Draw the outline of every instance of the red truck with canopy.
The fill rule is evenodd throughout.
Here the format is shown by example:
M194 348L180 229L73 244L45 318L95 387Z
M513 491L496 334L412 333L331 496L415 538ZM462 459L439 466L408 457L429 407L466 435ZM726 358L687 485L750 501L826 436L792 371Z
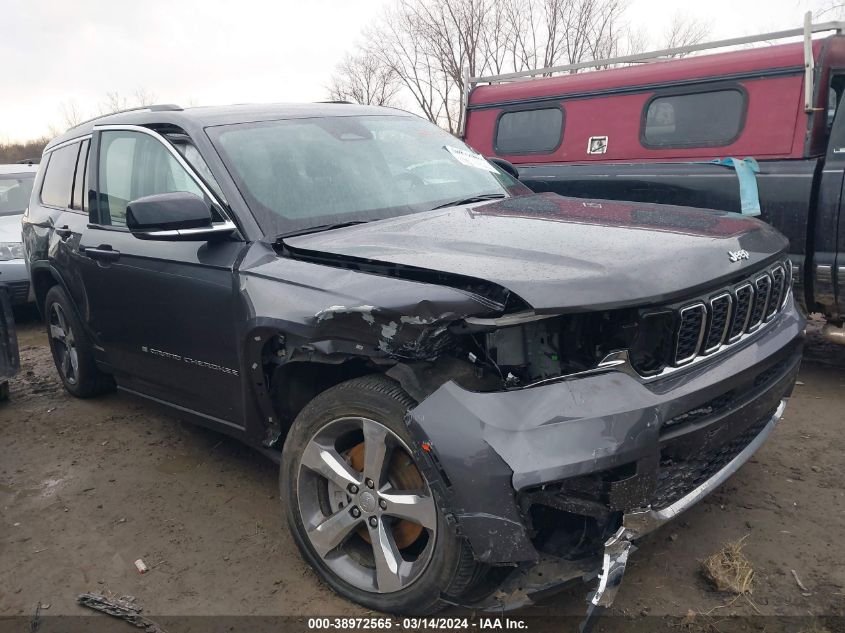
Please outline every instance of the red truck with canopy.
M521 180L532 189L581 198L656 202L741 212L762 217L790 238L796 296L808 311L823 312L829 321L824 333L832 340L845 343L845 222L841 221L845 165L845 115L836 116L845 86L845 37L841 35L843 23L812 24L808 14L803 28L566 66L468 79L464 139L480 153L513 163ZM756 43L764 46L690 57L690 53ZM803 41L772 45L773 41L803 38ZM607 69L573 74L589 67Z

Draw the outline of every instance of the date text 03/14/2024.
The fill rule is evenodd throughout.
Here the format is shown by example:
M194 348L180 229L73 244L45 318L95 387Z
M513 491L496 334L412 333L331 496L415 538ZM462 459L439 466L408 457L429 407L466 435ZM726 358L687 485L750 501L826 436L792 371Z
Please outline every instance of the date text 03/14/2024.
M432 617L411 617L401 618L382 617L374 618L348 617L346 618L308 618L308 629L314 630L329 629L352 630L388 630L392 629L409 630L429 629L434 630L456 630L460 629L469 630L473 629L494 631L503 630L524 630L529 627L525 620L517 618L484 617L473 620L466 618Z

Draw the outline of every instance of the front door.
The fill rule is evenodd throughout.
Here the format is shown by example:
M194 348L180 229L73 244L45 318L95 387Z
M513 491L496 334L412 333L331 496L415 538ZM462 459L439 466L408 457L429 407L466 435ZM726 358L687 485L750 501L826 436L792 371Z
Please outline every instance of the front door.
M214 209L219 219L223 219L220 205L184 159L167 140L148 130L133 128L96 131L94 141L97 202L79 244L80 255L89 261L83 273L89 304L88 325L99 347L100 358L113 368L121 386L236 426L242 426L242 398L235 324L234 264L245 243L237 238L221 241L156 241L137 238L127 230L125 219L127 203L139 197L182 190L202 196Z

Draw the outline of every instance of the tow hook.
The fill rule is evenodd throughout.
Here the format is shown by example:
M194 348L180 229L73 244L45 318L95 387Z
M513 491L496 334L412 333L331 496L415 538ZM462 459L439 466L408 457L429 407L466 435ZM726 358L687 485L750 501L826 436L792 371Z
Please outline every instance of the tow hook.
M629 556L637 547L631 542L636 536L635 532L623 525L605 542L604 547L602 569L600 573L596 590L588 595L588 607L586 616L579 628L580 633L590 633L596 621L606 609L612 605L623 578Z

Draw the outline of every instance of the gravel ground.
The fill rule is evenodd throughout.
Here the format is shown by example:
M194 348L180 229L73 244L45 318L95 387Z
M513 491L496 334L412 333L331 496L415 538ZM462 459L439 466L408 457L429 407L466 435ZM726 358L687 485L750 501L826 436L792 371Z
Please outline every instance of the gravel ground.
M0 407L0 616L31 615L37 603L49 604L48 615L85 613L75 602L78 593L92 591L135 596L148 616L231 615L361 615L364 611L331 593L302 561L282 520L277 494L277 468L266 458L226 437L189 424L146 403L120 393L89 401L69 397L58 383L42 326L32 318L19 326L22 372L12 380L10 401ZM655 618L688 617L677 626L714 628L729 615L845 616L845 552L840 541L845 532L845 491L842 484L845 461L845 350L820 341L814 323L799 384L782 423L764 447L734 478L679 520L647 538L633 557L613 612L655 623ZM700 573L700 561L731 540L744 538L744 551L755 570L753 594L738 598L714 591ZM577 587L516 615L582 615L587 587ZM141 557L151 570L140 576L132 563Z

